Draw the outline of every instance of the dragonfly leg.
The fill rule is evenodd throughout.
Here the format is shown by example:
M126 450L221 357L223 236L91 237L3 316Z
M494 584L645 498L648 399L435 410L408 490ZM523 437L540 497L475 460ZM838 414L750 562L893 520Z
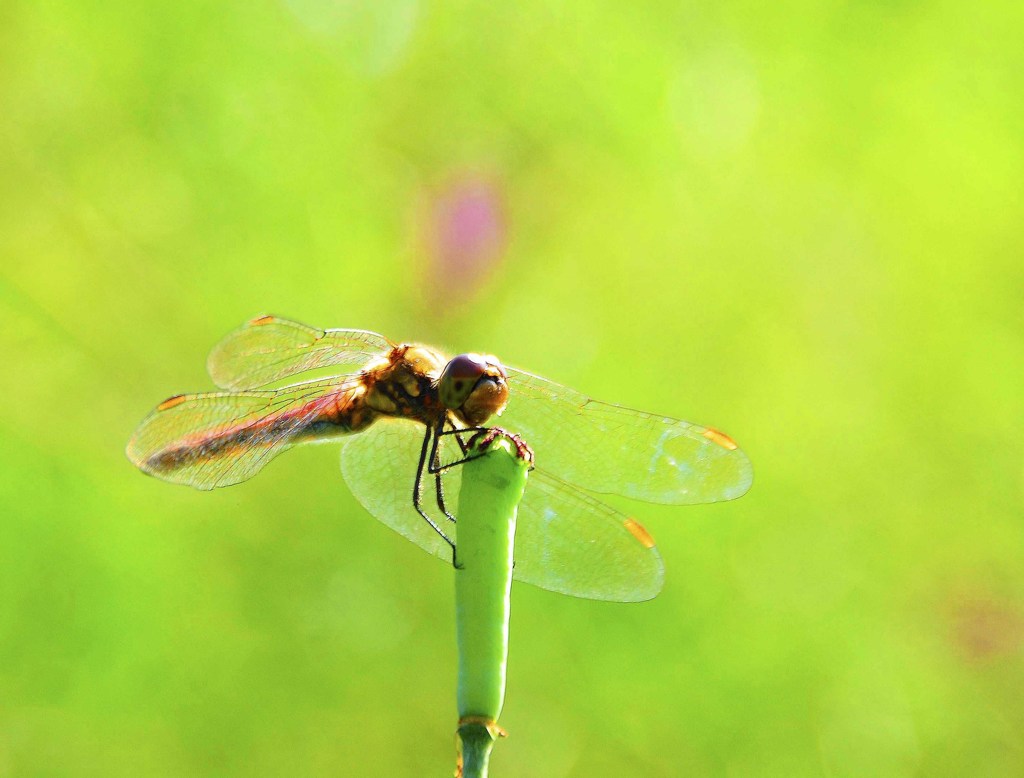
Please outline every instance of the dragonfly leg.
M456 428L451 420L448 418L447 423L451 426L451 430L447 431L442 430L441 434L453 436L460 448L464 457L468 451L468 445L466 441L464 441L460 433L469 431L468 430ZM472 428L474 432L482 428Z
M442 479L442 473L439 469L439 456L437 450L436 437L432 459L432 463L431 470L433 471L435 483L436 501L439 508L448 520L452 523L456 523L456 518L450 513L445 504L444 491Z
M534 456L532 448L518 435L500 427L469 427L438 432L433 444L436 450L439 437L443 435L454 435L464 455L460 459L441 465L433 460L430 473L439 473L452 467L460 465L483 455L488 447L496 440L502 437L509 440L516 448L517 457L528 462L530 470L534 469ZM461 433L474 433L468 442L464 442L461 437ZM475 445L480 449L476 452L468 453Z
M502 437L508 440L515 446L517 455L521 459L525 460L529 465L529 470L534 468L534 454L532 448L517 434L500 427L492 427L479 430L473 435L468 444L470 448L476 446L485 451L495 440Z
M474 433L489 429L485 427L476 427L456 428L449 418L445 423L451 425L451 429L445 430L443 424L435 437L434 448L436 453L439 445L441 436L452 436L460 448L462 456L457 460L441 465L439 455L432 458L431 472L439 475L448 469L465 463L480 456L479 452L470 456L468 442L463 439L463 434Z
M435 479L436 495L436 501L439 508L450 522L457 523L456 517L450 513L446 506L442 481L442 474L439 472L434 475Z
M413 503L416 510L429 525L452 549L453 565L458 568L456 549L456 544L426 512L421 505L423 474L427 460L427 455L432 440L435 436L435 430L428 426L421 448L413 491Z
M453 428L449 430L445 430L442 422L435 434L431 456L431 462L429 470L430 474L440 474L449 469L463 464L481 455L480 453L468 454L468 444L462 439L461 434L489 429L476 427L468 428ZM462 453L461 457L451 462L440 464L439 449L440 439L444 436L453 436L458 443Z

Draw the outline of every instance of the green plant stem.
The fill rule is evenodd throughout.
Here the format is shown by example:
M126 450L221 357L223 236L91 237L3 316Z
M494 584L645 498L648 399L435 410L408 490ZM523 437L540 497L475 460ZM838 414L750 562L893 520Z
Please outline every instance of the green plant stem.
M508 643L513 552L517 508L525 487L528 465L505 438L493 441L485 454L463 465L457 528L457 568L455 573L457 642L459 651L458 696L459 728L462 774L466 778L486 778L490 753L495 739L503 733L497 723L504 699Z
M457 731L460 742L459 759L456 775L466 778L487 778L490 754L497 739L505 734L497 727L489 727L481 723L469 722L461 724Z

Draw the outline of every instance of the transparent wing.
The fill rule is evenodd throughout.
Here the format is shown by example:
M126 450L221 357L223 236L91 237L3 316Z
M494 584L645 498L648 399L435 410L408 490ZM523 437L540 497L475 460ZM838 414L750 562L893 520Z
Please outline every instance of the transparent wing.
M343 475L352 493L368 512L380 521L433 555L451 562L451 548L420 516L413 506L413 491L420 448L426 430L423 425L404 419L381 418L372 425L347 439L342 450L341 467ZM450 524L435 507L433 476L427 475L424 480L424 508L443 525ZM450 490L450 511L456 504L458 491ZM449 481L445 478L446 494Z
M664 569L653 539L639 523L538 468L530 474L519 509L515 543L515 579L552 591L583 598L624 602L644 601L655 597L662 588Z
M346 379L332 379L302 383L276 390L241 392L219 392L176 396L160 404L138 427L127 446L126 455L140 469L164 480L206 490L238 483L251 477L276 455L296 443L337 434L341 428L316 420L360 384L357 376Z
M514 558L514 578L549 590L583 598L618 601L637 601L653 598L661 588L664 567L650 537L639 524L575 488L539 470L532 471L519 509ZM342 453L342 472L355 497L376 518L433 555L450 562L450 548L413 509L412 495L417 459L425 428L408 420L384 419L348 439ZM444 483L447 506L457 517L461 467L455 467L445 472ZM435 505L433 477L425 479L423 505L439 522L445 521ZM445 437L449 449L456 447L451 437ZM446 451L441 458L450 460L454 452Z
M694 504L736 499L748 490L752 481L752 468L749 459L726 434L680 420L599 402L571 389L517 369L508 368L510 401L498 424L523 436L536 453L538 466L572 484L597 493L614 493L649 502L669 504Z
M252 320L225 337L210 353L207 364L209 374L217 386L234 390L259 388L305 371L337 365L346 367L343 372L352 372L363 367L372 359L386 354L392 345L386 338L373 332L358 330L321 330L296 322L271 316L262 316Z

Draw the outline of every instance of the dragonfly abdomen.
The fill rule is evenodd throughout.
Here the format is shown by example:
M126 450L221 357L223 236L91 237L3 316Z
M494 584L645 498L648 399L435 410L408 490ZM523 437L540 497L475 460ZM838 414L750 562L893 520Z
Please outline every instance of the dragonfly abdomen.
M363 403L364 390L360 389L327 394L291 410L225 425L196 429L176 438L154 452L133 456L130 444L129 455L145 471L168 480L188 483L199 488L208 488L235 483L250 477L279 452L297 443L326 440L355 432L368 426L379 414ZM152 418L155 425L165 413L182 412L189 400L164 404ZM206 404L198 398L191 403ZM216 402L217 398L211 397L209 402Z
M246 426L200 437L165 449L153 455L146 461L148 470L160 472L166 472L207 460L234 455L243 455L271 445L286 445L314 437L314 428L319 436L326 435L327 429L336 425L318 420L303 424L296 424L294 419L282 418L263 422L256 422Z

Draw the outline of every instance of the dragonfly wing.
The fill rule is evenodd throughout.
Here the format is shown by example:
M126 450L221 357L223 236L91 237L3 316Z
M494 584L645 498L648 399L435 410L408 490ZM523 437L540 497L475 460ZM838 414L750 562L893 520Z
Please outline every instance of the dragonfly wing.
M655 597L662 588L664 568L653 540L639 523L601 502L539 469L535 469L530 474L518 515L514 555L514 579L548 590L582 598L624 602L643 601Z
M451 562L451 548L427 523L413 507L413 492L419 453L425 431L425 426L406 419L382 418L369 427L352 436L345 442L341 458L342 473L354 496L372 516L428 552ZM441 524L449 523L435 506L433 476L425 475L423 506ZM446 494L450 495L452 510L457 502L458 473L452 473L453 478L445 477Z
M337 365L346 367L344 372L351 372L363 367L372 359L386 354L392 345L386 338L373 332L358 330L321 330L296 322L271 316L260 316L226 336L213 350L208 359L208 371L217 386L233 390L258 388L306 371Z
M552 591L585 598L618 601L638 601L653 598L661 588L664 568L651 539L639 524L571 486L536 469L530 475L519 511L514 553L514 578ZM382 419L347 440L342 453L342 472L354 496L374 517L431 554L450 562L452 550L413 508L412 493L419 450L425 430L421 425L402 419ZM447 506L457 517L462 468L457 466L445 471L444 486ZM448 532L450 527L435 505L433 477L425 477L423 506ZM456 455L450 435L441 439L452 450L442 453L443 461Z
M126 455L139 469L165 480L206 490L238 483L251 477L276 455L296 443L330 436L345 431L335 425L316 422L316 418L333 407L359 383L354 378L347 382L334 379L295 384L278 390L239 392L218 392L176 396L160 404L141 424L128 443Z
M752 468L748 458L727 435L711 428L592 400L587 396L543 378L509 367L510 402L499 424L523 436L536 453L538 464L561 479L593 492L619 494L644 501L668 504L697 504L734 499L745 493L752 483Z

